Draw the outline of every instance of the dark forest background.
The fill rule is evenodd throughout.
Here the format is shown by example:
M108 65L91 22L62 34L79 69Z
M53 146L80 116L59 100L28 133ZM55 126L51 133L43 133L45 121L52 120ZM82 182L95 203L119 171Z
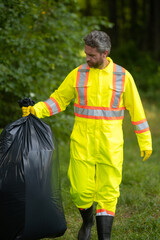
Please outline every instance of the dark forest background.
M110 55L114 62L126 68L133 76L143 99L145 99L158 105L160 98L160 16L160 1L156 0L72 0L55 1L50 0L0 0L0 129L21 116L21 111L18 105L17 101L25 97L31 97L36 102L42 100L46 100L49 96L60 84L68 73L74 68L85 61L83 51L84 46L83 37L91 31L96 29L105 31L110 35L112 42L112 50ZM65 112L49 119L45 119L52 127L55 133L61 138L65 138L72 127L73 119L73 108L69 106Z

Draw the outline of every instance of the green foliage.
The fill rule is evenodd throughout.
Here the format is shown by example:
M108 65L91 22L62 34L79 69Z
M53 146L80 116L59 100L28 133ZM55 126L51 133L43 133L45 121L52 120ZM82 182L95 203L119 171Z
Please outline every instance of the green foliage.
M79 10L77 6L77 2L73 0L56 1L38 0L1 0L0 9L0 103L0 126L3 127L8 123L15 120L21 116L21 112L16 101L26 96L31 96L36 102L46 100L49 96L61 83L69 72L80 64L84 61L80 55L80 51L83 47L83 38L90 30L99 29L99 25L107 25L108 21L103 17L96 18L92 17L88 19L80 15ZM65 119L70 120L68 124L69 129L71 129L73 109L68 111L55 117L56 121L52 119L46 121L52 125L54 130L61 137L66 135L68 131L65 123Z

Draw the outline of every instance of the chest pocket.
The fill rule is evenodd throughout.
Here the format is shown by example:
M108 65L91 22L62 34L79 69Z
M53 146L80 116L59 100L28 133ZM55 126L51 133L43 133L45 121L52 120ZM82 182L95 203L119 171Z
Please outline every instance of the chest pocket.
M116 64L113 64L113 77L112 86L111 84L110 89L112 89L111 107L112 108L118 108L120 103L122 93L124 92L125 73L125 69L120 66Z
M87 105L87 89L89 86L88 82L89 72L89 66L86 64L84 64L80 66L77 72L76 88L78 96L78 101L80 105Z

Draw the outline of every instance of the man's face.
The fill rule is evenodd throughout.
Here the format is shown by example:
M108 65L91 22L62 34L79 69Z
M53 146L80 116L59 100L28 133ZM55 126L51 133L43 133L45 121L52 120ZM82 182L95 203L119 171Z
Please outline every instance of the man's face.
M87 45L85 45L85 48L86 60L89 66L89 67L94 68L101 68L101 67L104 63L104 61L106 57L104 54L105 53L99 53L97 49L95 48L93 48Z

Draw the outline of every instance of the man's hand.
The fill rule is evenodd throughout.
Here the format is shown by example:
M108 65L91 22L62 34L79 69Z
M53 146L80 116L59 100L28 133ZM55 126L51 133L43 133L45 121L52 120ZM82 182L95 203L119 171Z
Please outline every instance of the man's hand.
M35 111L33 106L30 106L26 107L22 107L22 117L26 117L27 116L31 113L31 114L36 115Z
M141 152L141 157L143 157L143 161L145 161L151 156L152 152L152 150L145 150Z

